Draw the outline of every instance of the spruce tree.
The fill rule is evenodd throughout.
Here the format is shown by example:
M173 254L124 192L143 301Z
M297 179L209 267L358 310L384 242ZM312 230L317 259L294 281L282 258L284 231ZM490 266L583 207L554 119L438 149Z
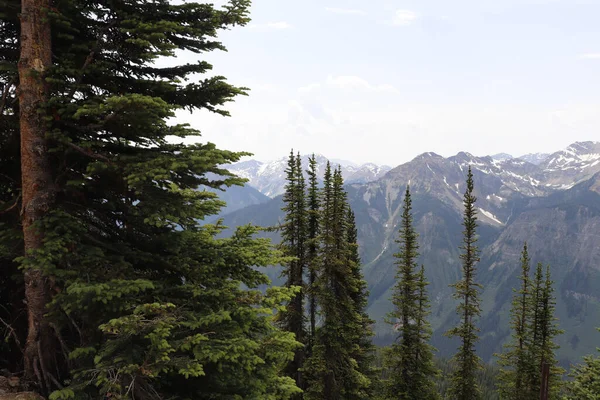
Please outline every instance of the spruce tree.
M374 334L372 327L373 321L366 312L369 294L367 288L367 283L364 278L361 269L361 262L359 254L358 237L354 212L348 207L346 220L347 228L346 238L349 246L348 262L354 281L354 290L351 297L355 311L354 315L355 323L351 328L355 333L352 358L355 360L358 366L358 371L369 380L369 384L364 387L362 398L369 399L373 398L379 385L378 371L374 366L376 348L371 341Z
M428 318L430 314L430 304L427 290L428 282L426 281L424 265L422 265L418 275L417 288L417 302L416 329L418 333L418 338L415 350L415 369L416 371L414 379L421 383L416 388L414 399L439 399L441 395L437 392L435 380L441 373L435 364L434 357L435 348L429 344L431 338L432 330Z
M535 387L536 391L539 393L541 385L541 370L544 364L549 364L550 368L549 383L549 392L550 398L555 398L559 394L562 383L561 378L565 371L559 366L555 356L555 351L560 347L554 342L554 338L565 332L558 328L557 319L555 316L555 301L553 283L551 279L550 267L547 265L545 276L542 282L539 290L540 294L537 299L538 319L534 322L537 326L537 340L533 343L532 350L533 365L538 367L540 373L540 377ZM541 264L538 264L538 270L542 269Z
M310 347L313 343L316 327L317 306L315 292L314 288L318 271L319 261L319 243L318 239L319 231L319 194L317 168L317 162L314 154L309 158L308 181L307 206L307 240L306 244L307 248L306 259L308 270L308 286L307 291L309 299L309 319L310 323L309 336L309 347L308 352L310 352Z
M512 333L511 340L506 346L507 351L500 356L498 363L501 368L498 379L498 389L501 399L518 400L536 398L526 380L527 373L531 366L528 356L531 343L530 332L531 318L531 299L530 264L527 245L525 242L521 256L521 262L520 287L513 297L511 311L511 323Z
M525 375L525 379L527 383L527 390L529 394L533 396L540 391L541 373L541 366L539 362L540 346L541 341L540 337L541 327L541 321L543 312L542 308L543 298L543 265L538 263L535 270L532 286L532 293L529 306L531 315L530 324L528 331L531 341L527 354L527 363Z
M426 318L428 310L425 279L418 267L417 261L418 255L418 235L413 227L412 204L410 189L407 185L403 203L403 208L399 238L396 242L401 246L399 252L394 254L397 260L396 282L392 299L394 310L388 316L388 321L399 329L398 337L386 354L386 363L391 375L387 383L387 394L389 398L400 399L429 399L436 398L432 379L435 374L435 369L432 364L432 351L427 342L430 337L429 327Z
M479 252L476 244L477 212L475 206L474 186L471 168L469 167L466 183L467 187L464 196L463 237L462 252L460 256L462 263L462 280L450 286L455 288L454 298L460 300L456 310L460 318L460 324L456 327L449 330L445 335L458 337L460 341L460 346L452 361L455 369L453 373L449 390L451 397L458 400L472 400L481 398L481 391L477 382L476 374L482 367L480 358L475 354L475 344L478 339L479 330L475 324L475 320L481 313L479 293L482 286L476 282L476 264L479 260Z
M569 376L573 379L565 384L566 393L565 400L597 400L600 396L600 358L590 355L583 357L583 363L573 367Z
M347 202L340 168L332 171L328 162L325 173L321 201L320 267L315 284L315 293L319 307L322 323L317 329L310 359L306 363L304 368L307 379L307 388L303 399L312 400L329 399L333 400L358 399L364 398L365 389L370 385L369 379L362 374L354 357L356 352L354 348L356 334L356 311L352 297L357 290L355 280L348 262L350 250L346 239L347 225Z
M289 157L286 172L287 181L283 198L285 218L281 233L282 240L281 244L285 255L293 257L282 273L286 278L286 287L291 288L303 288L303 276L305 268L306 256L305 252L306 234L305 186L300 155L296 157L292 149ZM292 298L284 312L280 313L279 325L285 330L293 333L298 341L302 343L306 342L304 307L304 293L302 289ZM304 349L297 349L295 356L286 369L286 373L295 380L298 386L302 388L303 384L301 369L305 358Z
M558 328L554 315L555 309L555 301L553 293L553 284L548 266L545 277L542 263L537 263L532 290L532 296L530 300L531 316L531 324L528 331L531 342L527 355L526 381L528 385L527 389L531 396L539 396L541 388L541 373L544 363L550 364L550 374L549 378L550 398L557 396L561 386L561 377L564 372L558 365L554 352L559 347L553 342L556 336L564 332Z
M282 259L265 239L255 239L255 228L240 227L231 238L217 239L221 229L198 222L217 212L222 205L214 193L196 190L200 185L216 189L244 182L220 166L239 160L244 155L199 142L199 131L171 120L177 110L206 110L228 116L222 106L246 90L232 85L220 76L201 78L211 67L199 54L225 48L216 38L221 30L248 23L248 0L232 0L219 9L208 3L174 3L166 0L115 2L67 0L27 0L3 0L0 33L0 76L9 87L0 101L2 130L0 198L3 202L0 229L0 258L8 271L22 268L2 297L11 299L8 321L28 311L31 326L15 325L14 342L30 344L33 336L36 350L21 356L18 344L2 357L14 373L25 365L29 387L46 395L59 388L52 398L134 398L261 399L287 398L298 391L292 380L279 374L298 346L292 334L276 330L271 313L292 297L292 290L271 288L265 294L256 289L269 281L253 267L278 264ZM160 57L173 57L178 50L198 54L199 61L162 67L153 63ZM36 297L24 308L26 289ZM46 63L51 50L52 66Z

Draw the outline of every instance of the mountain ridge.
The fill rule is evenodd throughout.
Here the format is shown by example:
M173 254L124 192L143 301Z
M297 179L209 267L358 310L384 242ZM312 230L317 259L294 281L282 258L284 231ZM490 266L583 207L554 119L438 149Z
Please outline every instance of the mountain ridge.
M596 346L594 326L600 318L600 298L592 289L600 284L600 168L596 154L600 143L579 142L549 156L539 166L516 157L500 161L490 156L480 157L464 152L446 158L431 152L422 153L409 162L397 166L374 181L347 183L348 199L356 215L364 273L370 290L369 313L376 320L377 342L381 344L389 343L394 334L382 320L391 307L389 300L395 277L394 254L404 189L409 185L413 194L414 219L420 242L421 262L425 265L432 305L433 342L443 356L451 354L453 344L441 335L455 322L452 293L448 285L456 281L460 275L459 250L461 233L462 197L465 189L464 179L469 165L473 170L479 222L479 245L482 250L477 279L483 284L482 303L485 311L480 321L481 339L478 350L485 361L491 361L493 352L499 352L508 334L508 314L519 254L524 241L528 241L533 261L549 264L556 282L559 320L568 333L559 338L561 348L559 355L564 366L580 355L593 352ZM282 222L281 197L276 197L266 203L239 210L224 217L224 225L232 227L249 223L265 226L274 226ZM276 269L269 273L275 282L279 283ZM279 241L277 233L267 233L274 241Z

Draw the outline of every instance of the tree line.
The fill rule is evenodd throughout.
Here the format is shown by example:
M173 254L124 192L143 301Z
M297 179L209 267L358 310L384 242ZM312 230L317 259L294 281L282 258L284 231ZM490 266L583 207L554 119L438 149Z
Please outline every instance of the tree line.
M287 183L283 197L285 217L281 230L283 253L295 258L283 272L287 288L300 288L280 318L281 328L293 333L303 345L288 366L288 373L305 392L296 398L317 399L440 399L440 370L434 358L435 349L429 344L431 328L427 318L429 311L425 266L418 264L419 252L418 235L414 227L410 186L405 190L397 242L396 263L396 282L391 300L393 309L386 320L397 334L394 343L377 354L369 339L373 334L368 325L373 323L365 313L367 290L361 273L354 214L347 203L340 167L332 172L331 164L326 164L322 189L318 185L315 157L309 158L309 169L303 171L300 154L294 155L293 150L288 158ZM554 316L555 304L550 269L539 263L532 278L528 248L525 242L521 257L520 288L515 291L511 311L512 336L503 353L498 355L497 396L502 399L538 399L545 383L542 376L543 366L548 366L548 399L561 397L563 369L558 366L554 352L558 347L552 340L561 333ZM476 323L481 311L479 293L482 287L476 281L476 264L479 260L476 229L478 224L473 175L469 167L463 201L463 238L461 247L462 279L453 285L459 323L445 335L458 338L460 345L455 355L445 366L447 378L443 388L444 399L482 399L481 372L484 367L475 350L479 330ZM304 171L309 178L308 189L304 183Z
M439 362L433 359L425 267L418 265L418 239L412 224L410 189L406 190L397 257L397 279L389 321L399 335L380 363L371 341L372 323L365 311L369 294L361 271L356 224L345 193L341 171L327 166L321 186L314 158L309 162L307 183L298 156L289 155L281 249L256 235L260 229L245 225L226 238L220 238L224 226L198 224L224 206L215 193L197 188L222 189L245 182L225 168L249 153L228 151L201 141L199 130L172 121L177 112L202 110L229 116L223 105L249 90L230 84L220 75L198 79L213 68L205 61L186 63L174 57L181 51L199 54L226 49L217 38L219 31L248 24L250 0L231 0L220 8L208 3L155 1L0 0L0 328L5 339L0 344L0 391L32 391L54 400L81 399L328 399L433 399L441 397ZM539 267L530 279L524 249L522 285L513 302L513 339L502 357L500 395L510 398L539 390L541 366L549 364L552 397L561 385L552 338L557 335L551 277ZM474 353L480 309L475 275L478 258L472 174L464 200L463 279L455 285L460 324L448 334L460 338L461 346L450 364L452 373L444 390L446 398L469 399L480 397L481 363ZM589 356L575 371L568 398L587 399L598 395L598 359ZM270 280L255 267L283 265L287 285L261 290ZM165 67L155 61L166 56L176 61Z

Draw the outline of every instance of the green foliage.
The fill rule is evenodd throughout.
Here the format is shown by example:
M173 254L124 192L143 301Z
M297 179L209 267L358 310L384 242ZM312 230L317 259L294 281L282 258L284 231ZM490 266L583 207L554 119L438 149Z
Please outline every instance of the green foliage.
M563 400L597 400L600 396L600 358L590 355L583 358L583 363L574 367L569 375L573 379L565 384L566 394Z
M355 213L348 207L346 219L347 228L346 239L349 247L348 252L348 262L354 281L354 288L351 297L355 311L354 316L355 321L353 326L348 325L354 335L353 342L353 352L351 356L357 363L359 372L369 380L368 384L362 388L361 394L361 398L371 399L375 396L377 389L380 385L379 378L380 371L374 367L375 353L375 347L372 342L372 338L374 334L372 327L373 321L366 312L368 297L367 283L364 279L361 269L361 263L358 248L358 234L355 221Z
M512 340L507 346L507 351L500 356L499 363L501 367L498 386L500 397L504 399L517 400L525 400L538 397L541 389L541 374L542 366L547 362L550 366L550 374L549 378L550 398L557 398L561 388L561 376L565 371L559 367L554 353L558 347L553 341L554 337L562 333L558 328L554 318L555 302L553 294L553 283L550 278L550 271L547 267L545 279L542 264L538 264L535 273L533 284L529 278L530 262L526 243L521 256L521 287L515 294L512 304L511 313Z
M497 400L500 398L496 388L499 371L495 365L483 364L481 369L476 372L475 377L477 384L481 391L482 398L486 400ZM436 380L436 385L439 395L444 399L456 399L450 396L450 388L452 384L452 377L455 367L450 360L443 359L435 359L434 361L437 368L438 368L442 371ZM534 396L531 400L537 400Z
M199 143L199 131L169 120L179 110L206 110L228 116L222 106L247 90L227 83L224 77L201 78L213 67L204 61L161 67L153 63L160 57L173 57L178 50L199 54L226 48L215 38L221 30L248 23L249 0L232 0L219 9L209 3L131 0L126 2L54 1L51 14L53 66L48 72L50 99L45 105L51 173L57 195L55 208L34 226L45 235L42 248L23 258L19 216L20 166L16 69L19 48L18 25L19 1L5 0L0 25L0 79L11 83L0 123L0 166L3 176L0 186L0 256L4 269L0 283L3 319L11 322L23 313L22 295L23 283L16 267L41 269L53 285L54 296L48 310L62 354L57 354L61 368L54 378L64 389L53 393L53 398L105 398L285 399L300 391L291 379L280 374L299 346L292 334L275 329L272 315L298 294L296 289L270 289L264 294L256 289L269 281L254 268L290 261L274 251L268 241L254 238L256 228L240 227L230 239L216 239L223 229L209 225L201 227L198 222L217 212L223 204L213 192L196 190L201 186L216 190L244 182L223 167L247 154L222 150L210 143ZM17 344L1 349L8 368L16 371L22 361ZM25 327L16 323L16 337L25 338Z
M363 309L356 305L353 298L361 290L352 270L357 267L350 261L355 255L347 239L348 226L346 193L343 189L343 180L339 168L333 172L328 162L325 173L323 189L321 195L320 241L319 270L315 280L314 293L319 305L322 324L317 328L311 354L304 369L308 385L303 399L312 400L329 399L333 400L352 399L368 399L368 391L372 382L363 372L365 367L358 365L357 359L366 355L357 347L360 329L364 327Z
M553 283L551 278L549 265L546 269L545 277L542 264L538 263L535 273L531 306L533 316L529 334L532 339L528 354L530 364L526 378L531 388L532 393L539 393L541 386L541 374L542 366L546 363L550 365L549 388L550 398L556 398L561 390L562 383L561 378L565 371L559 367L555 354L558 346L553 339L564 332L558 326L555 316L555 301Z
M300 155L294 156L293 149L290 154L286 171L286 189L283 197L285 220L281 232L282 241L281 246L286 256L293 257L281 273L286 279L286 287L297 287L302 289L291 300L284 311L279 315L278 324L283 330L293 333L299 342L306 344L306 337L304 305L304 275L306 268L307 214L305 200L305 185ZM298 349L293 360L289 364L286 369L287 375L293 378L299 387L304 387L301 371L305 357L305 349Z
M521 273L520 277L521 287L516 291L512 301L511 316L512 339L506 346L506 352L499 356L498 363L501 367L498 379L499 398L515 400L526 400L536 396L526 377L534 369L538 369L537 365L532 365L532 360L528 353L532 345L530 334L531 324L536 322L532 321L531 302L530 264L530 260L526 242L523 248L521 259Z
M435 391L433 379L437 373L432 360L433 349L428 343L431 336L431 329L427 319L429 304L426 292L426 284L423 267L417 272L418 244L417 240L418 236L413 226L412 203L409 187L406 188L399 238L400 249L398 253L394 254L397 260L396 284L392 299L394 309L388 316L388 322L394 325L399 333L397 339L386 353L386 367L389 371L390 376L386 383L387 389L387 397L391 399L435 399L439 397Z
M309 337L309 351L314 339L316 328L317 305L314 290L319 262L319 227L320 223L319 202L319 195L317 169L317 162L314 154L309 158L308 181L307 204L307 252L306 256L308 271L308 279L307 292L309 299L309 320L310 324Z
M478 339L478 329L475 324L475 320L481 313L479 294L482 286L475 281L476 270L475 265L479 260L476 235L477 221L474 192L473 175L469 166L467 181L467 188L464 195L463 242L461 248L463 252L460 256L462 263L462 280L450 286L455 288L454 298L458 299L457 313L461 321L458 326L449 330L445 335L458 337L461 342L458 350L453 359L453 363L456 367L452 380L452 384L449 391L452 398L460 400L473 400L481 398L481 391L476 379L476 373L481 367L481 361L475 352L475 344Z

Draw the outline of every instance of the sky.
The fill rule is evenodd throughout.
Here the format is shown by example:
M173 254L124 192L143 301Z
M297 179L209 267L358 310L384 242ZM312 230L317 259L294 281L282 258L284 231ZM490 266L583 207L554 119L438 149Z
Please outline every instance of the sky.
M213 74L225 76L234 85L250 87L250 94L226 105L232 117L223 117L203 111L179 112L176 120L189 123L203 133L202 141L210 141L225 149L253 152L255 159L266 161L280 158L288 154L291 148L302 153L319 153L331 158L396 166L428 150L448 157L462 150L480 156L504 152L517 156L532 152L554 152L576 141L600 139L600 0L369 0L254 0L251 11L252 23L221 33L220 38L229 51L201 55L179 54L177 62L201 59L213 64Z

